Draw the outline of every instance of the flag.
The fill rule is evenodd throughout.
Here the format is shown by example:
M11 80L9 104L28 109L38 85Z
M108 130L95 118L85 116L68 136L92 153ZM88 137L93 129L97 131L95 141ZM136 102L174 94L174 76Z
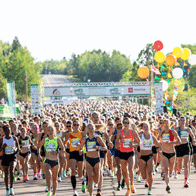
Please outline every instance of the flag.
M157 80L161 80L160 79L159 77L155 75L155 79Z
M183 65L184 66L188 66L188 64L184 62Z
M155 68L153 64L151 66L151 71L155 73L156 75L160 75L159 69Z

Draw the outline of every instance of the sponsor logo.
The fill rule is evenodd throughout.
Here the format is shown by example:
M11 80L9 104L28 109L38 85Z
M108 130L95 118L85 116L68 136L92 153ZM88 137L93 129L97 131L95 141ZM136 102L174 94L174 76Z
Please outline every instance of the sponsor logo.
M133 93L133 88L128 88L128 92L131 93Z
M53 95L60 95L60 90L59 92L56 88L54 91L53 89Z

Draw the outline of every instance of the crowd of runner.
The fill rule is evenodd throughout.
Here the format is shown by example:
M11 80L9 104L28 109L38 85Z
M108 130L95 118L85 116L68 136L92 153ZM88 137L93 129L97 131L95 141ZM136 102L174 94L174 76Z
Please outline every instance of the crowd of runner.
M125 196L129 196L137 191L134 182L134 178L139 182L143 179L145 182L144 186L148 189L147 194L152 195L153 175L161 168L161 176L165 182L166 191L171 194L172 186L170 188L169 179L173 176L176 180L184 167L184 182L181 183L185 188L189 188L189 177L191 165L196 166L196 147L195 136L196 116L192 116L188 113L183 117L179 112L177 116L169 116L163 113L157 114L148 106L128 101L98 100L89 101L84 100L82 101L76 101L69 105L45 105L41 110L39 115L34 115L24 114L23 118L14 119L0 122L0 169L1 177L4 178L6 190L6 196L14 195L14 190L13 185L15 180L21 180L25 183L29 181L29 168L32 168L34 172L33 180L45 179L47 196L55 196L58 184L63 178L70 177L71 184L73 189L73 196L79 196L77 190L81 188L83 193L93 196L93 189L97 189L97 196L102 196L101 192L104 179L104 170L112 177L117 178L118 184L115 191L120 191L124 188L128 188ZM77 175L82 183L82 187L77 187Z

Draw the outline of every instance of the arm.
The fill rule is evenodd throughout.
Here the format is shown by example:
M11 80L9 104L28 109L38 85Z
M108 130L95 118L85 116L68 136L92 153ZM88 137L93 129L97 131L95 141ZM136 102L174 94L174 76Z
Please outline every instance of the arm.
M6 148L7 144L5 143L2 147L3 139L4 138L0 138L0 152Z
M100 150L105 151L107 150L106 144L103 142L102 137L101 139L98 135L97 137L97 141L101 146L101 148L99 148Z
M195 144L195 136L192 131L192 129L188 128L189 133L192 138L193 143Z
M157 139L154 135L152 135L153 139L153 143L160 149L161 149L161 146Z
M175 130L172 130L172 134L174 135L176 141L172 142L169 143L180 145L178 144L181 144L182 143L180 138Z
M134 143L131 144L131 147L138 147L136 146L140 145L140 138L137 131L133 130L132 132L134 137L134 141L135 140ZM136 140L137 142L136 144L135 142Z
M58 145L60 148L62 153L63 151L65 154L65 150L62 140L59 138L57 138Z
M121 141L120 139L121 135L121 132L118 132L117 135L115 144L115 148L118 149L122 143L123 142L121 137Z
M18 140L14 135L13 138L15 142L16 147L17 149L15 153L16 153L21 150L20 149L18 142Z
M43 145L44 145L45 141L45 139L43 139L43 141L42 139L40 143L39 141L37 152L38 152L38 155L40 155L40 150Z
M68 141L70 136L70 133L65 133L65 143L66 145Z

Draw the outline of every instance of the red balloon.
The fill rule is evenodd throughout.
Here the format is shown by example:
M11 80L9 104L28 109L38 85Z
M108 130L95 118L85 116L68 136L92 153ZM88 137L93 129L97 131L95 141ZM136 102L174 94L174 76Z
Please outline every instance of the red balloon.
M160 40L156 40L158 41L155 41L153 46L156 51L161 51L159 50L163 49L163 44Z

